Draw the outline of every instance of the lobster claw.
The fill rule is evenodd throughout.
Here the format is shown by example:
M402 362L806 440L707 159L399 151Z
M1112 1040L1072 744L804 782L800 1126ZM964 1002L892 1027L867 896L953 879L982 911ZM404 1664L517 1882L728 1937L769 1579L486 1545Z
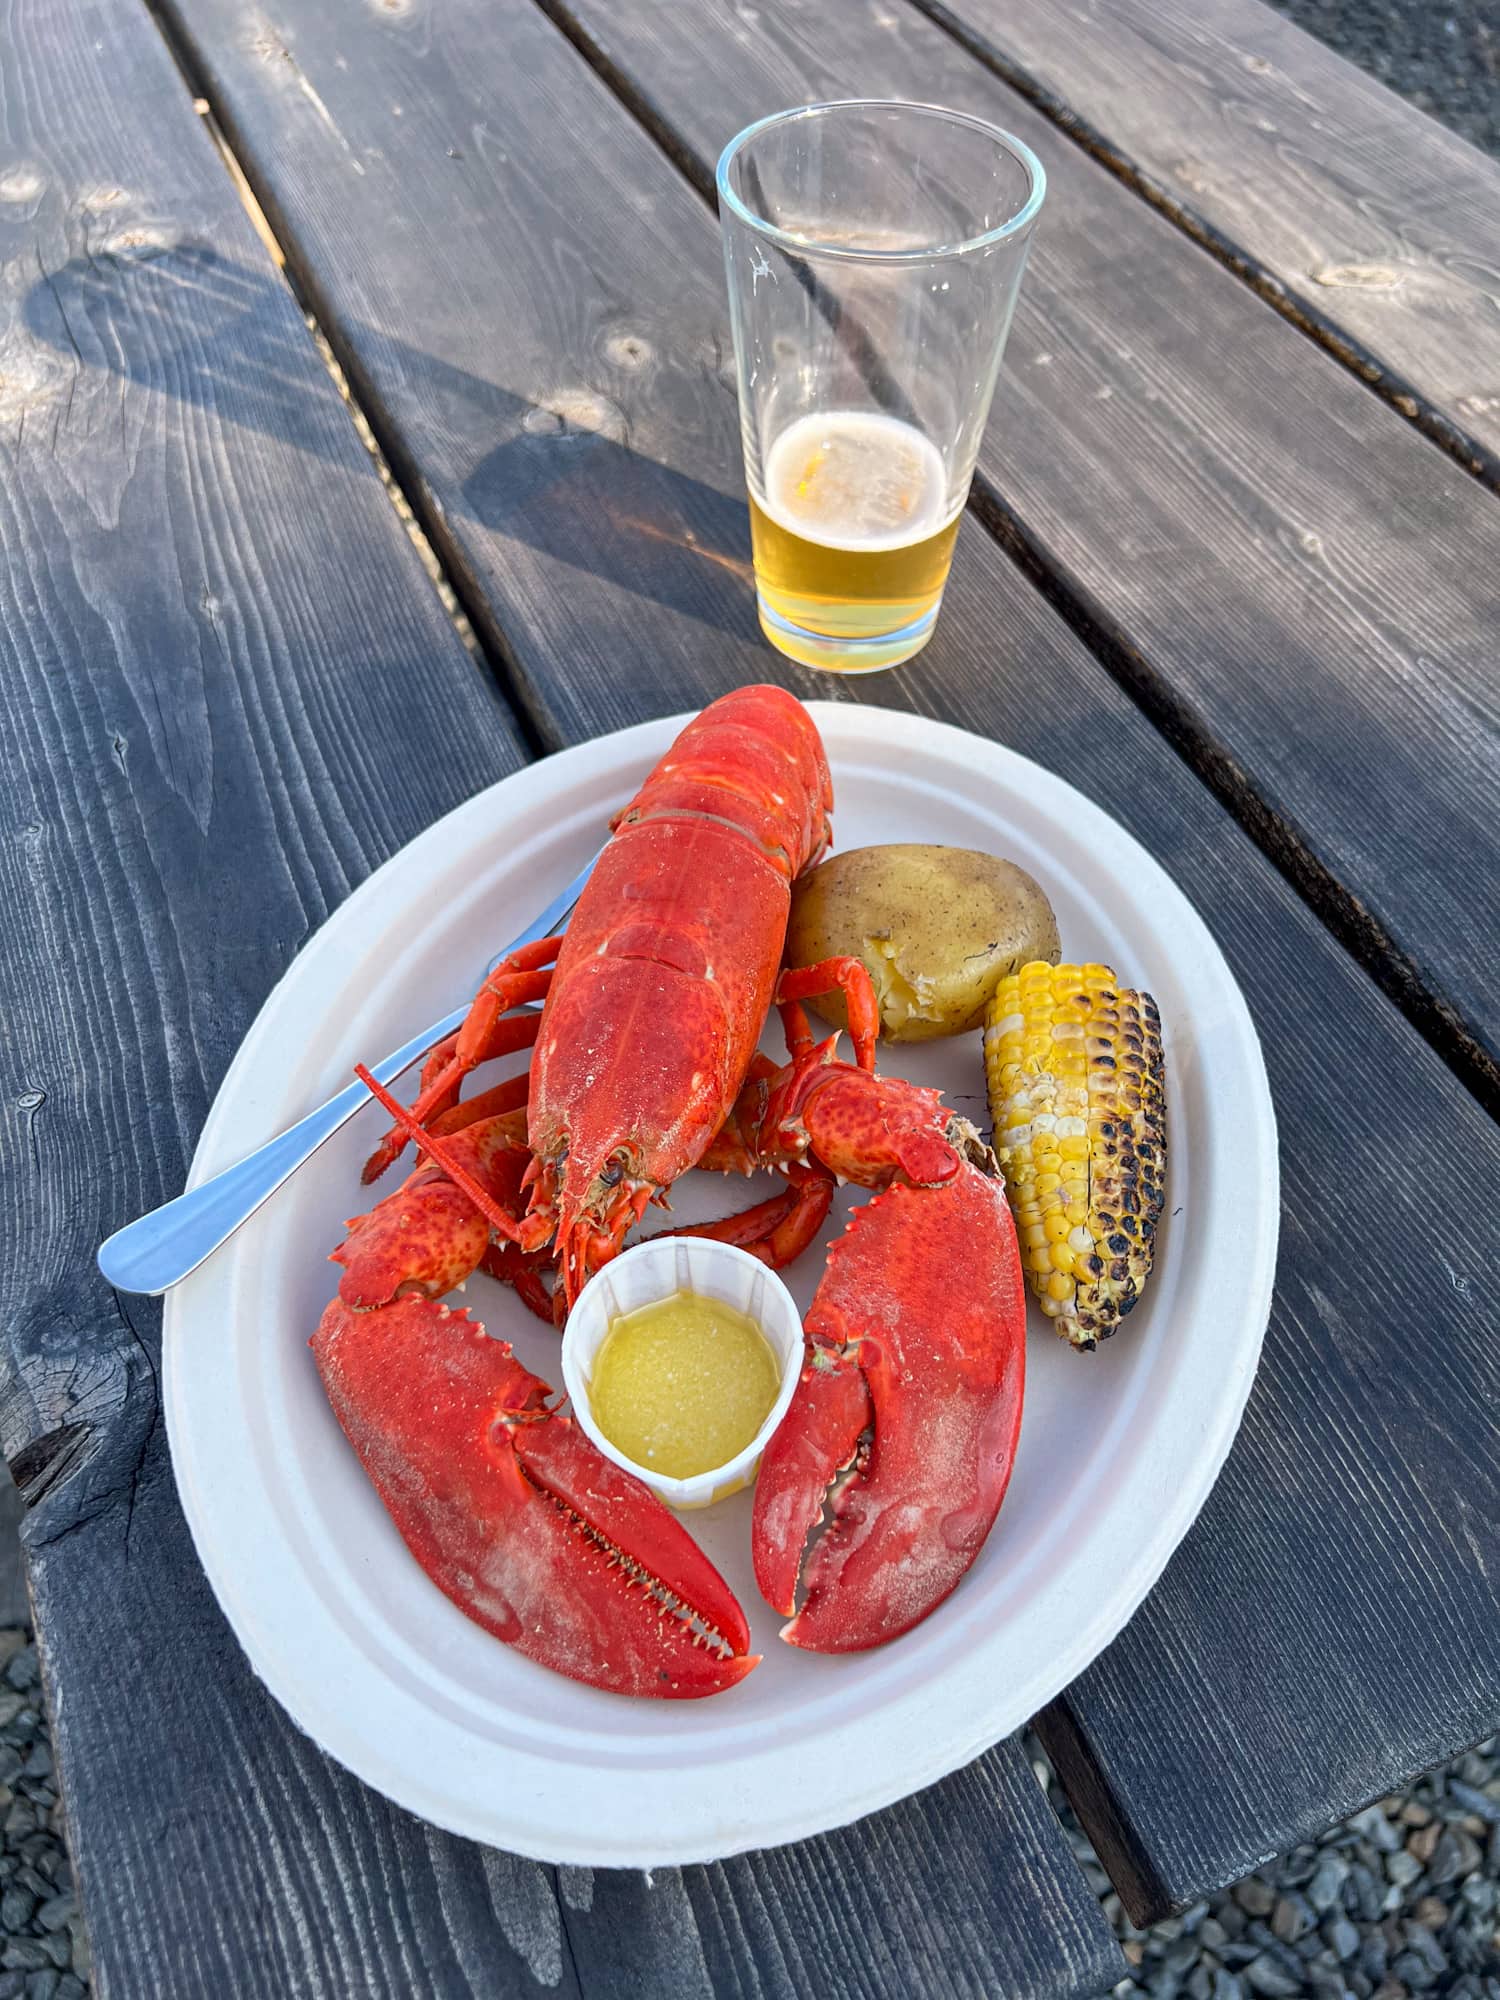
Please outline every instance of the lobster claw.
M355 1311L337 1296L328 1306L311 1343L321 1378L340 1423L408 1546L433 1582L471 1618L528 1657L563 1674L615 1693L670 1697L704 1696L734 1685L755 1666L744 1615L724 1580L671 1513L645 1486L604 1458L570 1420L547 1408L548 1387L465 1312L411 1293L373 1311Z
M957 1585L989 1533L1005 1493L1019 1434L1024 1370L1025 1291L1015 1229L1001 1184L967 1163L936 1187L894 1185L852 1216L806 1317L807 1359L795 1399L761 1461L751 1533L757 1582L772 1607L792 1615L800 1570L806 1598L781 1635L797 1647L832 1653L862 1650L895 1638L927 1616ZM831 1500L832 1519L803 1561L809 1538Z

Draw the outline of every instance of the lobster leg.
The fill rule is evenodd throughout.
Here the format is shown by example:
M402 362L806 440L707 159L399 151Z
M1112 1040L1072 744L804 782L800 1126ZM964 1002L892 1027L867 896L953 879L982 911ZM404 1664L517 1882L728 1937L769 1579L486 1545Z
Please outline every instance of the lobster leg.
M742 1247L777 1271L791 1262L810 1245L827 1216L835 1186L831 1177L817 1169L794 1163L785 1170L792 1185L782 1193L738 1213L703 1224L688 1226L666 1233L709 1238Z
M609 1692L664 1697L701 1697L733 1686L756 1665L742 1611L724 1581L682 1526L645 1486L604 1458L571 1422L545 1406L549 1388L463 1311L409 1295L375 1311L355 1312L338 1297L329 1304L311 1343L321 1378L340 1423L409 1548L433 1582L473 1620L532 1660Z
M529 1073L523 1072L459 1103L429 1121L429 1129L441 1136L457 1132L476 1122L498 1114L524 1112L529 1090ZM524 1117L521 1140L524 1144ZM539 1021L539 1016L531 1016L532 1021Z
M893 1185L850 1219L806 1318L807 1356L796 1398L762 1458L751 1529L757 1582L773 1607L792 1613L799 1568L805 1573L806 1600L781 1635L792 1644L825 1653L859 1650L893 1639L928 1615L957 1585L990 1531L1006 1488L1019 1432L1024 1368L1025 1292L1014 1226L1000 1184L967 1164L936 1186ZM832 1519L804 1560L804 1551L831 1499Z
M532 943L509 956L482 984L441 1068L437 1068L432 1053L424 1065L421 1090L410 1112L419 1125L452 1107L464 1077L480 1064L536 1042L540 1018L529 1014L510 1021L504 1018L511 1009L546 996L552 976L548 968L561 948L563 938L556 936ZM378 1178L404 1149L408 1132L397 1124L390 1129L365 1164L361 1178L367 1184Z
M522 1302L532 1313L550 1326L556 1323L554 1300L541 1279L540 1267L551 1262L548 1252L522 1253L515 1244L499 1244L491 1242L487 1247L481 1260L481 1268L496 1280L513 1288Z
M782 970L774 996L786 1026L789 1051L794 1058L809 1053L813 1038L799 1003L839 990L843 995L858 1069L874 1072L876 1043L879 1035L879 1008L872 981L862 960L849 956L835 956L809 967Z

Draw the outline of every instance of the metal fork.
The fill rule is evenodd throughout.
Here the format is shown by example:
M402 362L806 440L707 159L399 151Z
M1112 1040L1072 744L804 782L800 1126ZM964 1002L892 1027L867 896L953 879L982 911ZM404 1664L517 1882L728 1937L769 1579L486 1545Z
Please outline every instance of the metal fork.
M241 1161L113 1233L99 1248L96 1262L107 1281L119 1291L158 1295L182 1280L219 1247L371 1097L358 1080ZM487 966L487 977L512 951L557 931L571 914L599 858L597 853L561 894ZM372 1067L374 1076L383 1084L390 1083L461 1026L470 1008L467 1002Z

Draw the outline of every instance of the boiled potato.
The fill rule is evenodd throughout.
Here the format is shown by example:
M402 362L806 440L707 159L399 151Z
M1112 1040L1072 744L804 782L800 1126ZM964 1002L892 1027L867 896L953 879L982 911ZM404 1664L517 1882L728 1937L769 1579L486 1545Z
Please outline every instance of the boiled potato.
M794 888L787 944L786 964L800 968L839 954L859 957L869 970L879 999L882 1034L895 1042L917 1042L976 1029L999 980L1033 959L1057 963L1061 948L1053 910L1036 882L1015 864L985 853L937 845L887 845L838 853L805 876ZM831 1024L847 1026L843 997L836 993L813 1004Z

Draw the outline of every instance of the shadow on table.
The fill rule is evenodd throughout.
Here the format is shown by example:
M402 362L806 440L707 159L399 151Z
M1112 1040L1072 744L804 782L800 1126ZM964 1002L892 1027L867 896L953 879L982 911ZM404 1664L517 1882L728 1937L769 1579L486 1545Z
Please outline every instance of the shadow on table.
M355 346L386 351L421 405L417 422L446 433L461 464L466 441L501 440L475 460L460 487L461 506L445 492L441 505L482 529L727 630L748 635L754 621L747 597L723 592L716 570L751 579L745 502L631 449L627 419L606 394L573 387L540 404L411 347L385 332L353 325ZM307 341L288 317L286 290L278 280L199 243L171 244L142 233L138 245L80 256L34 283L23 302L25 325L34 336L88 369L104 370L348 470L348 444L324 401L309 394Z

